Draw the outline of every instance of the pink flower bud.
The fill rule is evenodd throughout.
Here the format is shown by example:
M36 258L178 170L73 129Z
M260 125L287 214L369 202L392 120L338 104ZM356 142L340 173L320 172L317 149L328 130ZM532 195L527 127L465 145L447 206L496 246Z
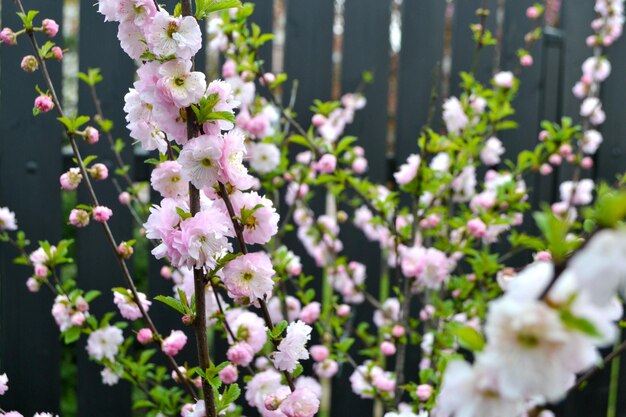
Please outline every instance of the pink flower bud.
M593 167L594 163L592 158L587 156L587 157L582 158L580 165L583 169L590 169Z
M78 168L72 168L65 173L61 175L59 179L62 190L75 190L78 186L82 180L82 175Z
M453 298L457 298L461 295L461 291L460 289L457 289L453 290L451 294Z
M300 319L307 324L312 324L319 318L321 311L321 306L319 302L311 302L302 309L300 313Z
M327 359L330 353L327 347L322 345L315 345L310 348L310 352L311 356L315 362L321 362Z
M176 382L180 383L181 381L181 379L178 374L179 373L174 370L173 369L170 375L172 379ZM187 376L187 369L183 366L178 366L178 370L181 375L186 379L188 379Z
M540 17L540 12L538 8L534 6L532 6L527 8L526 13L527 18L534 20Z
M109 220L112 215L112 210L105 206L98 206L93 208L92 214L95 221L100 222L105 222Z
M43 31L49 38L55 37L59 30L59 26L54 20L50 19L44 19L42 22L42 27Z
M337 307L337 315L340 317L347 317L350 313L351 312L351 308L349 305L345 304L342 304Z
M227 358L234 364L240 366L245 366L249 365L253 358L253 350L251 346L244 342L239 342L229 348L227 352Z
M493 80L495 85L500 88L508 89L513 87L515 78L512 72L506 71L495 74Z
M524 67L528 67L532 66L534 61L532 56L529 54L524 54L520 59L520 65Z
M153 332L148 328L141 328L137 334L137 338L138 342L144 345L151 342L153 339Z
M99 163L95 163L89 170L90 175L91 175L94 180L104 180L108 178L109 173L108 169L105 164Z
M560 155L556 154L552 154L549 158L549 162L553 165L559 166L562 162L562 158Z
M324 154L320 159L315 166L317 170L321 173L329 174L335 171L337 161L335 156L331 154Z
M466 225L469 233L477 238L481 238L485 235L487 231L487 227L485 223L479 218L475 218L468 221Z
M124 205L128 205L131 201L131 194L125 191L121 193L120 193L118 197L120 204Z
M368 167L368 160L362 157L356 157L352 163L352 170L357 174L362 174L366 171Z
M60 61L63 59L63 51L60 47L56 46L54 46L51 50L52 53L57 60Z
M428 358L422 358L419 364L419 369L421 370L430 368L431 364L431 360Z
M36 277L43 278L47 277L48 273L48 267L47 267L44 265L40 264L36 264L34 267L34 273Z
M381 352L386 356L391 356L395 354L396 352L396 348L394 344L388 341L383 341L380 346Z
M276 80L276 78L274 74L270 72L266 72L261 78L260 81L264 86L265 84L269 85L273 84Z
M77 312L72 315L70 319L71 323L75 326L82 326L84 323L86 318L85 317L84 313L80 312Z
M544 176L551 174L553 171L553 169L551 165L547 164L542 164L539 171L541 175L545 175Z
M69 223L76 227L84 227L88 225L90 220L90 215L87 211L80 209L72 209L69 216Z
M549 132L545 130L541 130L538 136L539 141L543 142L547 140L549 137Z
M15 45L17 37L17 35L10 28L6 27L0 31L0 43L7 44L5 45L11 46Z
M189 415L193 415L194 405L189 403L185 403L181 409L181 417L185 417Z
M314 126L319 128L321 126L326 123L327 119L326 117L321 114L315 114L312 118L312 122Z
M231 59L227 59L224 63L222 67L222 76L225 78L230 78L236 75L236 63Z
M26 282L26 285L29 291L33 293L38 292L41 286L40 282L34 278L30 277Z
M89 305L86 300L82 297L78 297L75 302L75 305L78 311L83 312L87 312L89 309Z
M193 320L192 316L188 314L184 314L181 318L182 323L186 326L192 325L193 324Z
M593 81L593 76L589 73L584 73L581 77L581 81L583 84L590 85Z
M572 164L576 162L576 155L574 154L570 154L566 156L566 160L570 163L572 163Z
M38 68L38 64L39 66L37 59L32 55L27 55L25 56L24 56L21 62L20 66L22 70L28 73L32 73L36 71Z
M231 384L236 382L238 378L238 371L236 367L232 365L228 365L218 373L218 375L221 381L225 384Z
M405 329L403 326L399 325L394 325L391 332L392 336L396 338L399 338L405 335Z
M184 347L187 341L187 337L181 330L176 330L171 332L169 336L162 341L161 348L164 353L169 356L174 356L180 352Z
M134 251L133 247L127 242L121 242L118 246L117 251L119 256L124 259L128 259L133 255Z
M172 275L172 270L171 268L167 266L163 266L160 270L160 275L165 279L170 279Z
M418 385L416 392L417 397L423 402L427 401L429 399L433 392L433 388L431 385L427 384L420 384L422 385Z
M571 145L567 144L564 144L560 146L559 151L560 155L564 157L568 157L567 156L572 154L573 150Z
M552 260L552 256L550 252L546 251L541 251L536 253L534 258L535 258L536 261L550 262Z
M90 144L94 144L98 142L99 140L99 131L95 128L91 126L88 126L85 130L84 134L84 138L87 143Z
M42 94L36 98L34 104L35 108L44 113L49 111L53 109L54 108L54 104L52 100L48 95Z

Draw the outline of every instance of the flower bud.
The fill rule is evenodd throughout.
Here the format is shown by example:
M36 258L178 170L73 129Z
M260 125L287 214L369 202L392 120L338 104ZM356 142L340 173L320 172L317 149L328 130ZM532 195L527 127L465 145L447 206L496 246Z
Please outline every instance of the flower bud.
M541 15L540 11L537 7L533 6L527 8L526 13L527 18L534 20L540 17Z
M124 259L128 259L133 255L134 251L133 247L127 242L121 242L118 246L117 251L119 256Z
M55 37L59 30L59 26L54 20L50 19L44 19L42 22L42 27L43 31L49 38Z
M131 201L131 194L125 191L121 193L120 193L118 197L120 204L124 205L128 205Z
M396 348L394 344L388 341L383 341L380 346L381 352L386 356L391 356L395 354L396 352Z
M88 225L90 220L90 216L88 212L84 210L80 209L72 209L69 216L69 223L76 227L84 227Z
M321 362L328 358L328 357L330 353L327 347L322 345L315 345L310 348L310 352L312 359L316 362Z
M520 65L524 67L528 67L532 66L534 61L532 56L529 54L524 54L520 59Z
M423 402L427 401L429 399L433 392L433 388L431 385L427 384L420 384L422 385L418 385L416 392L417 397Z
M51 51L53 55L56 60L61 61L63 58L63 51L60 47L56 46L52 48Z
M36 279L31 277L26 281L26 285L29 291L33 293L38 292L41 286L41 283Z
M337 315L340 317L347 317L350 313L351 312L351 308L349 305L345 304L342 304L337 307Z
M49 111L53 109L54 108L54 104L53 100L47 95L43 94L36 98L34 104L35 108L44 113Z
M22 58L21 65L20 65L22 70L28 73L32 73L38 70L38 64L39 66L37 59L32 55L27 55Z
M112 210L105 206L98 206L93 208L92 214L95 221L100 222L105 222L109 220L109 218L113 215Z
M137 334L137 338L138 342L144 345L152 341L153 337L153 335L152 331L148 328L142 328Z
M221 381L225 384L231 384L236 382L238 378L238 371L236 367L232 365L228 365L218 373L218 375Z
M109 175L108 169L105 164L99 163L95 163L88 171L94 180L104 180L108 178L108 173Z
M16 44L17 35L10 28L6 27L0 31L0 43L10 46L12 46Z
M98 142L99 140L99 131L95 128L91 126L89 126L85 129L84 133L84 137L85 141L89 144L94 144Z

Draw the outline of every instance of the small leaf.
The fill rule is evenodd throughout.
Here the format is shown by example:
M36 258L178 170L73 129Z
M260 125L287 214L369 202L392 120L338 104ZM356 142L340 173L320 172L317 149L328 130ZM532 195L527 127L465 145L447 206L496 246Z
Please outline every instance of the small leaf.
M154 299L163 303L171 307L177 311L182 314L185 314L185 309L182 303L174 297L159 295L154 298Z

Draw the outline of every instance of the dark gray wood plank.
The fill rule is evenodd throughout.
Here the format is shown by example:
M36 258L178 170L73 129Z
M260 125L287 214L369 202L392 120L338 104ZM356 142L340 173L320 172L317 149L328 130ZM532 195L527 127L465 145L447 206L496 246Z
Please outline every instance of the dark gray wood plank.
M272 33L273 29L273 0L253 0L250 2L255 4L255 9L251 19L251 21L258 25L263 33ZM263 66L266 71L271 71L272 65L272 41L269 41L260 48L259 54L259 58L263 60Z
M7 206L16 213L19 228L24 231L34 244L40 239L56 243L61 237L61 209L58 179L62 169L61 146L62 130L53 113L32 116L33 101L37 95L33 85L45 86L40 71L29 75L20 69L21 57L33 53L27 37L22 35L17 46L0 45L0 61L2 65L0 78L0 206ZM37 294L30 294L24 284L32 272L28 268L11 263L17 252L3 243L0 247L0 347L0 373L7 373L10 388L2 398L2 407L6 410L17 410L27 416L44 410L59 413L60 378L59 369L60 356L59 331L50 313L54 297L44 288ZM43 18L51 18L62 24L62 0L40 1L23 1L25 9L36 9L40 11L34 23L39 24ZM2 24L18 31L21 25L13 2L4 2L2 9ZM49 61L50 75L60 91L61 64L55 61ZM64 44L60 33L54 41ZM37 36L41 44L48 39L43 36Z

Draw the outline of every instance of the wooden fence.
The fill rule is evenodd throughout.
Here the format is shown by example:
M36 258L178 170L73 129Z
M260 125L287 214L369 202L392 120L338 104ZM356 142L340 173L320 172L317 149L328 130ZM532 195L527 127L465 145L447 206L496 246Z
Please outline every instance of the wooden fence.
M375 82L366 88L368 106L358 113L349 133L357 135L370 158L370 178L384 182L415 148L417 134L426 120L433 72L442 58L446 4L456 3L451 25L451 94L458 92L459 71L470 69L474 49L468 26L478 20L474 13L484 0L403 0L343 0L343 48L340 83L343 93L355 90L365 69L374 72ZM101 385L98 366L88 360L83 341L69 348L61 346L57 328L51 316L51 296L44 291L31 295L24 286L29 270L11 263L15 251L0 245L0 373L8 372L11 388L0 400L3 409L18 409L28 416L37 411L59 411L59 397L63 397L66 412L77 404L78 415L88 417L130 417L131 389L125 382L113 387ZM22 56L28 53L25 42L17 47L0 47L0 206L8 206L16 212L20 226L32 241L61 239L66 221L58 180L65 163L61 150L62 130L51 115L32 117L33 79L42 86L39 74L27 74L18 67ZM520 75L523 88L515 103L520 130L510 131L502 138L510 156L534 145L542 118L557 120L564 114L577 118L579 102L571 93L571 87L580 76L580 65L590 52L585 43L593 13L593 0L563 0L559 29L551 28L533 51L535 64ZM284 67L291 81L300 81L295 108L302 122L310 119L309 105L314 98L331 98L335 8L334 0L286 0ZM123 97L133 80L134 63L122 52L116 39L117 24L105 24L90 0L80 3L80 28L77 45L80 71L99 66L106 81L98 87L106 116L115 122L114 135L128 140L122 109ZM626 42L622 40L608 50L614 72L601 92L608 120L602 127L605 141L595 158L594 177L610 179L623 168L626 131L626 107L624 101L626 65ZM78 283L82 288L102 290L104 295L91 306L96 314L111 308L110 287L123 284L112 253L99 227L91 226L75 233ZM516 67L516 50L523 46L523 37L532 25L523 15L531 0L487 0L490 10L503 9L501 57L497 65L504 70ZM566 416L597 416L606 413L607 371L594 381L594 387L567 401L559 410ZM346 380L352 370L345 369L335 387L332 415L371 415L371 405L354 397ZM117 209L110 224L117 239L131 239L131 217L117 204L117 193L109 180L95 185L103 204ZM349 240L346 245L349 255L361 260L368 259L368 281L375 289L380 266L378 249L356 234L358 253ZM402 42L398 60L390 59L389 31L393 1L400 5ZM40 15L63 22L62 0L26 1L24 6L41 10ZM151 261L146 285L149 295L169 293L172 287L158 275L159 264ZM273 0L256 0L255 20L265 32L273 28ZM536 201L554 201L557 182L535 179L529 185L537 191ZM151 309L161 329L180 327L168 310L156 302ZM146 180L149 171L128 146L124 156L136 178ZM488 80L494 68L493 48L482 51L478 73L480 80ZM92 115L94 110L88 90L81 84L78 99L79 113ZM2 26L19 26L12 2L2 2ZM100 160L112 166L113 156L105 139L86 152L100 154ZM51 63L51 76L58 86L63 82L59 63ZM626 391L620 390L619 415L626 416ZM272 55L269 47L263 51L266 67L271 67ZM487 22L496 31L493 12ZM189 347L188 357L193 364L193 349ZM390 150L386 138L391 137L394 147ZM197 68L204 68L205 60L200 58ZM78 201L87 201L86 196L79 192ZM366 320L371 310L359 315Z

